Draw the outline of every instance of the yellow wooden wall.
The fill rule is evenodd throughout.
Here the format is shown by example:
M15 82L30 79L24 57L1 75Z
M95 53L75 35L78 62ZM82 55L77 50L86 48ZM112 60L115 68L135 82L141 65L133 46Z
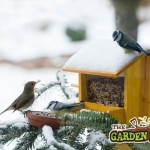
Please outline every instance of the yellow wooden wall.
M87 84L86 75L84 74L80 74L79 72L79 100L82 101L88 101L88 95L87 90L88 92L87 88Z
M141 116L145 114L143 110L144 108L143 102L144 98L144 94L145 78L145 58L144 56L140 59L129 68L125 71L125 89L124 94L125 98L124 99L125 117L125 123L129 124L128 123L129 119L132 119L130 118Z
M146 114L149 118L150 116L150 56L145 56L145 65L144 63L145 71L145 79L143 84L144 84L143 94L144 92L143 96L144 94L143 104L144 102L143 110L142 110L144 114Z
M128 120L133 117L146 116L150 117L150 56L144 56L129 68L126 70L125 75L125 98L124 102L125 106L125 122L128 123Z
M86 105L84 105L86 109L96 110L102 112L108 112L118 120L119 120L120 123L124 123L125 119L124 108L116 107L109 106L105 106L101 104L98 104L90 102L90 100L88 96L87 82L86 75L87 74L79 74L79 99L80 101L84 101L85 102L84 104Z
M129 124L129 120L134 117L144 116L145 115L149 117L150 117L150 56L144 56L140 58L140 59L131 66L124 72L125 76L124 89L124 97L125 95L124 102L124 114L126 115L123 115L123 110L120 109L121 112L120 113L119 117L123 117L120 119L119 120L122 122ZM88 98L87 88L87 84L86 75L84 74L79 74L79 98L81 101L90 102L90 101ZM91 105L91 109L99 110L100 111L102 109L102 111L105 110L110 110L109 107L105 106L106 108L107 109L103 109L104 108L97 104L96 103L94 107L92 103ZM90 109L90 105L91 104L87 103L88 109ZM115 116L115 113L112 112L113 116ZM118 113L117 111L117 113L116 115L118 119ZM117 110L118 111L118 108L116 108Z

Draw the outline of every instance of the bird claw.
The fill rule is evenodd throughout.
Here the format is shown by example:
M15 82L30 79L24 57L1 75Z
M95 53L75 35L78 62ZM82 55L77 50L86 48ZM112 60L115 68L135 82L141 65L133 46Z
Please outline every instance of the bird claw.
M20 111L23 113L25 119L27 113L31 113L32 111L31 110L27 110L27 111L22 112L24 111Z

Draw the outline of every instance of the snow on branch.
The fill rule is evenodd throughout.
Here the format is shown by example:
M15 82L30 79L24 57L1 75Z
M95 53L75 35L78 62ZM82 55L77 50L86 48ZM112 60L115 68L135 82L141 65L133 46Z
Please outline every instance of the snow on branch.
M56 75L57 81L53 82L55 81L52 81L48 83L42 84L37 88L35 88L35 92L37 93L36 95L36 99L44 93L49 89L53 87L60 87L60 88L64 95L67 99L73 98L78 96L78 94L73 88L69 87L68 82L65 75L60 71L58 71Z
M100 143L101 146L110 144L110 143L106 135L106 133L105 135L102 131L98 131L94 132L95 131L91 132L88 140L89 145L88 146L89 150L93 150L95 147L96 143Z
M77 97L79 95L72 89L74 88L69 87L68 82L65 75L60 71L58 71L56 75L58 81L61 85L62 90L64 94L65 94L67 98Z
M67 144L60 142L62 143L58 142L57 141L54 136L53 133L53 131L51 127L49 126L44 126L43 129L43 133L48 145L51 146L52 145L56 147L60 147L65 149L66 150L76 150L74 148Z

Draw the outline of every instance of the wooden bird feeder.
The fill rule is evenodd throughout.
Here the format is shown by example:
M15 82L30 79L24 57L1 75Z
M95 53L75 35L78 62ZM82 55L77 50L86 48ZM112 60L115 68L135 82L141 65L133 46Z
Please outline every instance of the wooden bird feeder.
M102 40L97 44L91 45L86 48L79 51L75 54L68 60L63 68L64 71L73 72L78 73L79 77L79 99L85 102L85 108L88 109L97 110L103 112L107 111L115 117L120 123L124 123L129 124L129 120L134 117L145 116L150 116L150 57L143 54L139 54L138 52L134 52L126 53L117 43L110 40Z

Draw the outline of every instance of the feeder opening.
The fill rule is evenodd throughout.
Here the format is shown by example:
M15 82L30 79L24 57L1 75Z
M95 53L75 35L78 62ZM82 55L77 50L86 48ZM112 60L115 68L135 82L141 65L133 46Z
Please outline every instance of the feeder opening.
M100 76L90 75L86 75L88 92L88 97L90 101L106 105L113 106L123 107L124 105L124 77L119 77L115 78L109 77Z

